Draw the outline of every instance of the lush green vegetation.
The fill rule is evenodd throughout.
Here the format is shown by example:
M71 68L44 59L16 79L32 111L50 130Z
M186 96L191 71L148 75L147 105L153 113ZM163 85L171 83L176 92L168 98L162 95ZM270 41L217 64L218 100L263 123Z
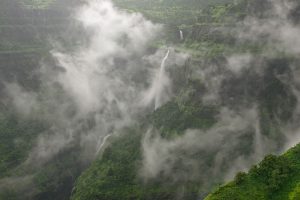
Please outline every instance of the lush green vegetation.
M36 120L31 120L19 119L16 115L3 112L0 116L0 138L1 136L0 145L0 177L2 178L6 176L12 175L11 172L19 165L24 162L27 157L29 152L33 147L36 136L40 133L45 129L45 125L43 123Z
M36 70L39 68L41 59L49 57L49 45L48 37L58 37L65 26L67 19L67 13L64 5L57 1L55 11L53 12L54 1L48 0L40 0L36 1L26 0L1 0L0 3L0 75L1 79L0 88L0 177L0 200L42 200L65 199L69 198L75 180L87 165L79 161L80 148L69 147L60 152L49 161L43 164L26 162L37 143L39 136L49 133L49 122L42 118L43 111L36 107L36 116L24 116L16 111L5 95L4 84L14 82L31 91L35 91L41 86L39 79L36 74ZM43 90L41 95L46 102L48 97L46 95L49 91Z
M179 92L178 96L171 101L167 103L153 113L149 117L150 121L153 125L155 127L160 130L162 136L167 137L173 137L184 133L185 130L190 129L208 129L217 121L216 116L218 114L218 110L216 106L203 105L200 95L201 95L201 90L205 90L203 84L198 80L190 80L188 84Z
M156 179L146 183L139 177L139 172L141 165L141 139L143 130L139 128L126 130L121 135L111 139L111 145L105 149L101 157L94 162L90 168L83 173L77 181L71 200L82 200L86 199L95 200L105 200L107 199L114 200L125 199L123 200L138 199L142 200L159 199L170 200L176 198L178 189L182 187L182 184L175 184L162 179ZM185 199L196 199L198 194L198 186L194 183L188 183L184 186L188 194L184 196Z
M86 168L80 161L78 157L80 153L80 149L74 147L72 148L67 148L63 150L58 154L49 162L41 168L35 170L33 178L33 182L36 187L36 191L34 197L30 197L37 200L69 199L75 181L82 171L82 170Z
M185 191L182 198L189 200L193 200L197 198L199 194L199 185L203 184L200 180L177 182L172 181L168 176L163 176L145 181L140 175L140 171L142 166L142 142L150 122L159 131L162 137L171 139L183 134L185 130L195 128L206 130L216 122L217 109L213 106L203 106L199 96L199 90L203 89L201 82L196 80L188 83L176 98L162 106L144 120L144 127L131 128L124 130L120 135L110 139L110 143L103 153L80 177L76 182L75 188L71 200L98 199L108 199L117 200L121 198L125 200L134 199L161 199L170 200L176 198L178 191L183 189ZM180 163L177 164L178 171L184 170ZM208 155L207 160L211 159Z
M238 79L225 80L222 87L224 95L221 105L203 105L200 95L205 91L205 86L195 77L187 78L186 82L175 98L147 117L153 126L160 131L162 137L171 140L183 134L186 129L193 128L207 130L217 122L216 118L220 106L242 103L253 104L258 104L259 112L260 127L262 134L276 143L271 151L277 151L285 139L279 127L290 120L296 107L297 100L289 86L277 78L276 74L286 74L291 78L289 71L293 60L285 55L271 54L271 56L263 59L264 76L260 77L256 74L248 74L247 72ZM261 42L236 42L232 29L237 21L242 20L247 14L247 1L223 2L212 3L199 8L200 2L186 1L129 1L115 0L117 5L131 12L139 11L153 21L165 24L165 35L160 44L172 42L177 50L190 53L193 61L189 65L199 69L206 64L218 65L218 59L222 61L223 56L239 53L250 53L254 55L273 51L271 47ZM174 199L179 190L184 188L185 192L181 199L197 199L206 192L201 180L187 182L175 183L162 175L157 179L153 179L145 183L141 179L139 172L141 161L141 146L140 141L146 131L141 128L113 139L111 145L105 150L103 154L78 180L72 198L73 200L100 199ZM291 164L291 159L286 155L291 154L294 159L299 159L296 148L283 156L269 156L258 166L252 168L249 174L239 173L233 182L221 188L208 199L228 200L253 199L279 199L296 198L299 193L299 175L295 172L300 168ZM246 156L250 154L253 143L253 131L248 129L249 133L238 139L238 144L232 148L232 152L222 167L224 171L229 167L231 160L236 156L242 155ZM213 159L216 155L215 152L205 153L197 151L193 158L199 156L210 166ZM183 31L185 40L179 41L179 30ZM210 183L216 185L221 180L219 176L214 176L216 180ZM179 162L176 170L183 170ZM236 191L241 186L241 197ZM283 186L287 192L281 193ZM228 187L228 193L222 193ZM203 168L198 171L204 171L209 169ZM292 177L292 185L288 184ZM251 186L251 190L247 188Z
M162 175L156 178L144 182L139 173L142 161L141 142L146 132L145 128L138 128L125 131L121 136L113 139L109 147L104 151L102 156L77 180L76 188L74 191L72 199L76 200L93 199L174 199L180 189L184 188L185 194L181 199L195 199L204 194L200 189L203 184L203 180L186 181L182 179L178 182L172 182L168 176ZM151 114L147 118L156 129L158 129L161 136L169 140L175 139L180 135L184 134L186 130L190 128L206 130L213 126L217 121L216 117L218 113L218 106L214 105L208 106L203 104L199 95L206 89L200 80L190 80L174 99L161 107ZM260 103L261 112L259 117L262 125L262 134L275 141L280 147L285 139L280 131L278 123L282 123L287 119L291 117L291 112L295 107L295 98L285 84L276 82L274 75L273 70L278 70L278 66L285 66L288 71L288 63L276 65L280 61L269 61L269 67L265 68L268 72L263 79L269 83L268 87L272 88L258 90L254 87L250 92L257 92L256 97L252 100ZM290 169L286 160L270 156L266 160L262 166L266 165L268 167L275 165L274 172L257 172L257 178L260 173L265 173L268 178L267 182L273 183L269 186L271 193L283 184L282 179L289 180L285 173L290 173ZM247 156L251 151L253 143L253 132L248 129L249 133L238 138L239 143L235 146L231 143L232 149L231 155L227 157L227 161L232 160L237 156L241 154ZM209 172L213 160L216 155L214 151L210 152L206 152L202 150L196 150L191 156L196 162L205 160L206 165L201 166L199 170ZM178 161L175 171L180 172L187 169ZM245 174L241 173L236 177L236 182L243 182ZM225 170L230 168L230 162L226 162L221 168ZM215 180L212 184L217 184L222 175L214 176ZM224 88L229 87L231 91L235 85L226 86L225 84ZM183 151L178 154L189 154ZM198 161L196 156L202 157ZM283 98L274 98L278 95ZM239 95L236 90L234 95ZM146 127L150 124L146 121Z
M211 0L114 0L118 6L130 12L142 12L148 19L165 25L164 35L153 44L154 49L166 44L172 44L177 51L189 53L192 57L186 64L190 72L183 75L180 71L174 74L184 80L179 81L175 97L169 102L146 117L139 127L132 127L109 139L110 144L82 175L81 173L87 166L82 164L78 156L80 152L79 143L63 150L41 168L29 168L23 165L39 134L47 127L40 120L29 120L8 112L1 112L0 119L0 178L30 175L34 189L29 200L64 200L69 198L74 182L76 181L71 200L130 200L135 199L144 200L161 199L165 200L178 198L178 192L183 191L181 199L194 200L207 193L207 188L218 184L222 179L222 171L230 168L231 163L237 156L250 154L253 146L253 130L246 130L247 134L237 137L237 144L229 144L232 148L225 163L221 163L220 174L214 176L215 180L210 180L207 187L200 179L174 181L165 175L145 181L140 175L142 160L142 141L149 126L158 131L163 139L170 141L183 136L188 129L201 129L204 133L219 121L217 117L222 106L233 106L238 104L257 105L259 110L260 127L262 135L275 142L274 152L284 143L285 138L279 127L291 120L297 105L297 100L290 86L279 79L276 75L287 75L291 80L290 67L295 60L285 55L278 55L262 58L258 55L273 48L261 42L237 42L233 30L236 23L247 15L247 1ZM10 5L10 9L27 16L23 19L15 17L15 13L0 12L0 54L4 56L6 64L0 75L18 81L31 88L38 87L38 83L34 81L30 74L37 64L40 53L48 51L46 43L47 34L55 33L66 23L56 23L65 20L57 16L48 16L46 7L50 9L53 1L49 0L21 0L27 9L17 6L9 0L5 0L7 4L0 4L2 7ZM249 173L239 173L233 182L220 188L206 199L208 200L277 199L288 199L295 200L300 198L299 145L282 156L267 156L262 163L252 168ZM235 54L250 53L257 56L263 63L252 63L251 65L261 64L264 71L262 76L245 72L238 78L231 76L222 82L221 101L217 104L204 104L201 99L206 90L205 85L198 77L197 70L214 64L224 70L224 56ZM218 152L208 152L204 149L193 152L180 152L180 155L188 156L197 162L204 162L207 166L198 169L199 174L204 171L208 173ZM22 200L27 199L12 187L0 192L0 200ZM188 171L179 161L173 172ZM30 53L30 58L26 59L16 55L26 55ZM180 40L179 30L183 31L184 39ZM228 140L235 139L232 135ZM22 34L28 37L22 38Z
M276 156L272 155L266 156L264 160L259 164L254 166L250 169L249 173L238 173L233 181L219 188L204 200L250 200L256 199L265 200L294 200L299 199L300 167L300 145L298 145L291 149L286 153L280 156Z
M130 0L126 1L122 0L114 0L116 5L131 12L141 12L144 16L152 21L164 24L165 26L165 35L163 39L163 43L169 43L171 42L176 44L175 48L181 51L187 52L196 59L212 59L217 56L228 55L235 53L244 53L248 52L255 53L261 53L265 47L260 43L236 43L234 33L232 30L238 21L243 19L247 14L247 0L242 0L232 1L228 0L198 1L191 0L185 1L181 0L173 1L169 0L157 1L148 1ZM180 41L179 31L183 31L184 40Z

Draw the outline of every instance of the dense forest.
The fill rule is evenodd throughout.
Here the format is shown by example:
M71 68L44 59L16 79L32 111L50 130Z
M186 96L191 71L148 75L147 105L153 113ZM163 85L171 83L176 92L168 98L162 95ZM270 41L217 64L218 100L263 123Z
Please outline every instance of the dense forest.
M299 121L300 69L299 50L300 40L300 3L296 0L0 0L0 200L189 200L261 200L300 200L300 150Z
M299 190L299 145L289 150L289 151L284 154L280 156L269 155L264 158L262 162L257 165L254 165L250 170L248 174L241 172L236 175L233 181L224 186L220 187L214 192L206 198L207 200L220 199L224 200L231 199L240 199L238 200L247 199L285 199L294 200L299 199L300 195Z

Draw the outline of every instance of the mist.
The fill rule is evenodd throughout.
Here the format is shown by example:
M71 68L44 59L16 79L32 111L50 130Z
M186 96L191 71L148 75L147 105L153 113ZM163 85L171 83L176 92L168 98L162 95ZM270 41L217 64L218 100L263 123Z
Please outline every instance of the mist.
M46 158L49 150L49 156L78 139L83 149L94 147L94 154L97 152L96 144L109 134L116 132L121 128L130 125L134 119L134 115L140 110L137 106L141 94L145 89L144 83L137 82L135 76L143 76L147 78L147 73L150 69L146 68L142 58L146 55L147 44L154 39L161 27L146 20L139 14L128 14L114 7L110 1L89 1L77 10L75 14L75 20L84 31L84 42L80 37L81 46L71 51L61 48L56 48L58 40L54 45L51 54L55 62L55 66L42 62L39 74L42 80L43 88L48 95L44 100L40 93L27 93L23 91L16 85L6 87L17 109L30 115L30 105L46 110L44 117L48 120L54 120L51 133L43 134L38 141L36 153L41 154L33 156L39 160L44 160L40 157ZM22 103L19 98L23 94ZM49 112L50 106L55 108ZM33 102L31 98L36 98Z
M298 67L292 63L288 63L284 66L276 67L274 63L280 62L280 58L276 59L279 54L294 56L299 54L297 42L300 28L290 17L290 12L295 8L297 3L293 1L267 1L269 8L261 18L254 16L248 16L231 31L238 36L237 43L249 42L266 43L270 48L264 49L262 53L258 55L249 52L223 56L221 63L208 64L194 71L192 75L201 81L205 87L205 91L201 95L201 101L204 106L217 105L221 110L217 117L217 123L207 130L192 129L184 131L181 136L171 140L161 137L160 131L152 127L147 130L142 143L143 157L143 164L141 168L140 175L146 182L158 178L178 183L201 180L202 188L210 187L214 181L219 182L230 181L238 171L248 171L252 165L260 161L267 155L272 153L279 154L299 143L298 116L299 99L298 84ZM265 133L263 128L267 122L262 118L262 102L260 102L261 95L265 95L268 91L267 86L264 85L269 76L273 77L283 85L288 96L284 101L290 102L295 97L297 102L287 123L282 121L279 117L275 117L273 124L275 130L271 133ZM278 110L285 108L278 108L274 112L282 112ZM207 159L212 155L212 160ZM225 33L229 29L223 29ZM240 149L248 149L244 151Z
M216 56L201 57L192 45L187 45L194 37L193 26L179 20L168 25L157 22L160 15L143 8L140 14L131 3L128 9L117 7L123 2L107 0L79 1L71 10L68 25L60 29L61 34L46 37L48 51L40 58L36 69L29 72L30 76L38 83L33 87L19 80L20 74L1 80L0 86L1 96L0 103L9 108L4 111L11 112L18 116L17 123L24 119L24 124L39 123L41 127L30 143L29 154L14 168L13 175L0 177L0 193L13 189L20 193L26 193L26 200L36 197L43 200L42 189L36 185L45 179L44 170L50 178L64 174L68 174L67 186L68 196L77 192L76 184L83 180L84 175L100 163L106 154L105 161L114 163L116 154L111 153L122 136L131 131L139 136L139 142L131 141L139 155L133 164L126 163L125 171L134 166L134 181L146 188L150 185L174 186L176 199L185 199L189 184L197 184L197 198L201 199L214 187L232 179L240 170L245 172L269 154L280 154L300 142L299 128L300 104L300 73L298 65L300 26L292 14L298 5L297 1L267 0L265 12L261 13L251 12L241 20L237 21L235 26L221 26L208 31L217 31L229 37L227 43L234 45L254 44L256 51L234 49ZM122 174L110 166L99 170L112 181ZM199 48L207 50L209 43L202 41L197 44ZM200 10L195 18L200 19L204 11ZM67 167L60 165L61 160L67 160ZM18 144L19 140L13 139L13 145ZM203 24L197 24L203 32ZM155 18L148 17L154 13Z
M68 149L76 147L80 149L77 156L84 163L89 163L94 160L105 145L110 136L119 133L124 128L134 125L137 121L137 116L148 111L148 103L142 104L144 96L149 96L149 89L156 76L153 72L161 66L149 61L157 54L148 50L150 44L163 29L162 25L154 24L138 13L128 13L117 8L108 0L95 0L85 2L75 10L70 28L74 30L81 30L80 34L70 36L76 38L79 45L71 49L65 48L61 41L51 39L51 60L41 60L40 67L36 72L41 82L40 88L36 91L29 91L16 82L6 83L5 90L7 97L5 101L13 106L15 110L26 118L38 118L46 122L50 128L39 134L34 147L23 165L27 167L39 168L50 162L56 156ZM164 91L161 90L155 94L156 102L155 109L162 104L161 99ZM168 82L167 86L171 88L171 81L163 74L159 79L160 82ZM21 188L28 191L31 184L21 184ZM22 178L8 181L12 182L24 182ZM171 97L171 93L163 102Z

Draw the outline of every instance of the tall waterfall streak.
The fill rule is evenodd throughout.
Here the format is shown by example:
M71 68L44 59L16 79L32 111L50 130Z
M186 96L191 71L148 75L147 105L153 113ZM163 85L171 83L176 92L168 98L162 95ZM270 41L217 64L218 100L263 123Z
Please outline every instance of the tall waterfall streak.
M183 32L184 31L180 30L180 40L184 40Z
M166 54L161 63L158 79L158 88L156 89L155 104L155 111L160 105L161 97L163 90L164 86L165 70L165 66L166 60L167 60L169 56L170 51L169 48Z
M108 138L112 136L111 134L107 135L102 139L102 140L101 144L97 146L99 146L97 149L97 154L98 154L105 144Z
M260 128L259 123L259 121L257 121L255 125L255 141L254 139L255 147L255 153L258 158L263 158L264 156L263 139Z

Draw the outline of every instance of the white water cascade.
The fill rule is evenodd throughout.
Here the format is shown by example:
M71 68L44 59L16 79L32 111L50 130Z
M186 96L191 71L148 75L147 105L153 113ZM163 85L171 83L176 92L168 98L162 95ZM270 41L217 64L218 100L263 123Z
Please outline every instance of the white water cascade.
M181 41L184 40L183 32L184 31L180 30L180 39Z
M259 157L257 158L262 159L264 156L265 148L264 150L263 141L263 137L261 133L259 121L257 119L257 122L255 124L255 136L254 140L255 148L255 153L256 157Z
M157 80L157 85L155 97L155 110L159 107L161 106L162 100L162 94L166 84L165 83L166 80L168 80L166 75L165 66L166 60L167 60L169 56L170 50L168 49L166 54L161 63L160 69Z
M98 145L97 149L97 153L95 154L98 154L103 147L106 143L106 142L109 138L109 137L113 136L110 134L108 135L107 135L100 141L102 141L100 145Z
M154 110L155 110L168 101L172 92L171 89L171 81L169 77L169 75L166 70L166 62L169 56L171 50L167 47L167 51L160 64L160 67L155 69L153 72L153 74L150 87L146 90L142 97L141 102L143 106L154 106ZM159 53L155 56L154 60L158 60L161 55L161 50L159 50ZM152 64L158 65L156 61L155 63Z

